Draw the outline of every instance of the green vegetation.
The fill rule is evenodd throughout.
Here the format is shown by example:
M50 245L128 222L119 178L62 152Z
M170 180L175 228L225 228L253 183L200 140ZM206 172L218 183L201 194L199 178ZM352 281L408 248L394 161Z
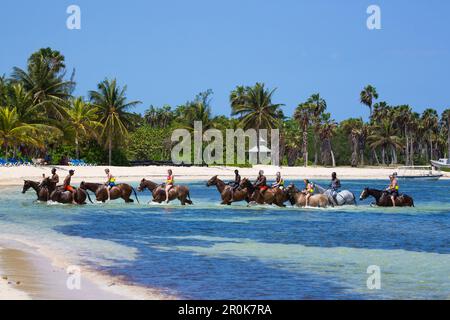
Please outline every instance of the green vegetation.
M54 164L65 163L70 158L81 158L88 162L100 164L127 165L130 161L143 160L170 161L172 144L171 135L174 129L182 128L194 132L194 121L202 121L204 131L213 128L223 132L227 129L256 129L258 136L261 129L280 128L280 158L283 165L319 165L332 166L341 165L362 166L367 165L428 164L429 160L447 156L450 152L450 109L445 110L441 116L432 107L418 115L409 105L392 106L383 101L377 102L379 95L375 87L369 85L363 88L359 96L362 105L370 109L370 120L366 123L361 119L353 118L337 123L327 111L327 101L318 93L312 94L306 101L299 103L292 117L285 117L282 103L275 102L276 89L268 89L262 82L249 86L238 86L230 92L230 116L213 116L211 110L211 90L200 93L192 100L175 107L165 105L161 107L150 106L144 114L132 113L132 109L142 102L128 99L126 85L121 85L114 79L105 79L98 84L96 89L88 92L86 98L72 96L75 88L74 74L68 77L64 57L60 52L47 48L34 52L28 60L26 70L14 67L9 77L0 77L0 156L4 158L46 158Z

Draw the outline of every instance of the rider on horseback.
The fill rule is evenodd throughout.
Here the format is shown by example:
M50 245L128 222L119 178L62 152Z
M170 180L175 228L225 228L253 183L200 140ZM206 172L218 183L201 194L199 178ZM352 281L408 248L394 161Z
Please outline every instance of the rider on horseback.
M71 185L71 179L74 174L75 171L73 170L69 170L69 175L67 176L66 177L64 181L63 186L64 191L68 191L72 193L73 197L72 202L73 204L77 204L76 200L75 202L76 191Z
M315 191L315 187L314 184L307 179L304 179L305 187L305 188L302 192L306 194L306 201L305 205L307 208L308 204L309 198L313 195Z
M232 187L232 194L234 194L234 193L240 186L241 181L241 177L238 170L235 170L234 173L235 173L235 177L234 181L233 181L228 184Z
M267 184L267 180L265 176L264 175L264 171L262 170L260 170L256 181L255 182L254 187L258 189L262 195L268 188ZM252 196L253 199L254 195L254 193ZM256 193L256 190L255 191Z
M278 172L276 174L276 179L275 183L272 184L272 188L279 188L280 190L284 190L285 181L284 180L281 176L281 174L282 173Z
M173 188L174 184L174 178L173 173L171 169L168 170L168 175L166 181L165 188L166 198L166 202L168 205L169 201L169 193L172 188Z
M399 194L399 186L397 177L397 173L393 173L393 174L389 176L390 180L390 183L386 190L387 195L391 198L393 206L394 208L396 205L395 201Z
M337 205L336 197L341 187L341 183L337 176L336 172L333 172L332 175L332 179L330 185L331 194L335 205Z
M105 172L107 176L107 180L106 183L105 183L108 196L108 201L112 200L111 199L110 194L110 190L114 187L116 186L116 178L111 174L110 169L105 169Z

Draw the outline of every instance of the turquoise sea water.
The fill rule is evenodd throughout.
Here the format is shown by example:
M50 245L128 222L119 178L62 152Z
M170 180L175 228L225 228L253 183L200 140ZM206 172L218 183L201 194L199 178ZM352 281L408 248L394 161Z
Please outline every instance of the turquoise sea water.
M219 206L220 198L215 188L205 188L205 182L190 183L193 206L184 208L178 205L148 205L149 193L139 194L141 204L127 205L119 201L107 204L91 204L81 207L35 203L35 193L21 194L21 187L2 188L0 196L0 237L15 237L43 245L75 262L87 264L114 275L119 275L136 284L160 288L164 291L184 298L207 299L399 299L450 299L450 180L425 184L421 182L402 182L402 191L414 197L417 208L378 208L369 206L372 200L361 201L358 206L324 209L308 209L264 207L247 208L244 203L227 207ZM372 265L379 266L381 271L381 290L367 289L367 268ZM381 181L344 181L345 187L358 195L364 187L383 188L385 183Z

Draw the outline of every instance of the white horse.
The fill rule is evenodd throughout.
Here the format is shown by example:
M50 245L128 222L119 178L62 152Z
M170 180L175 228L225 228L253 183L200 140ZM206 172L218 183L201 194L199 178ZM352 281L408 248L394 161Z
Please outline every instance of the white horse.
M326 195L331 203L338 206L349 205L357 205L357 201L356 198L354 194L348 190L343 190L339 192L336 192L331 189L326 189L322 187L319 185L315 184L315 191L318 193Z

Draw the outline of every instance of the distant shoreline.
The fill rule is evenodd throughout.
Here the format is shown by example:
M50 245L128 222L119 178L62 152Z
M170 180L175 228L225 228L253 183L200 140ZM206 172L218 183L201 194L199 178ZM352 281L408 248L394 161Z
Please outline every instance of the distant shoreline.
M234 176L234 170L238 169L242 177L256 178L259 170L264 170L266 176L270 179L274 179L276 172L280 171L285 180L301 180L305 178L312 179L330 179L332 172L337 172L338 176L341 180L388 180L388 176L397 170L397 168L361 167L363 168L343 167L337 167L333 168L325 167L286 167L264 166L260 165L252 168L241 168L216 166L206 167L172 167L176 181L205 181L213 176L217 175L224 180L231 180ZM70 169L76 170L72 182L76 185L82 181L95 182L105 182L105 176L104 170L107 166L78 167L66 166L22 166L20 167L0 167L0 186L19 186L23 185L23 180L29 180L40 181L43 174L49 175L52 168L57 168L61 182ZM145 167L109 167L116 178L118 182L131 183L137 183L143 178L153 180L156 182L162 182L166 179L167 171L170 167L147 166ZM444 176L443 179L450 179L450 172L443 172Z

